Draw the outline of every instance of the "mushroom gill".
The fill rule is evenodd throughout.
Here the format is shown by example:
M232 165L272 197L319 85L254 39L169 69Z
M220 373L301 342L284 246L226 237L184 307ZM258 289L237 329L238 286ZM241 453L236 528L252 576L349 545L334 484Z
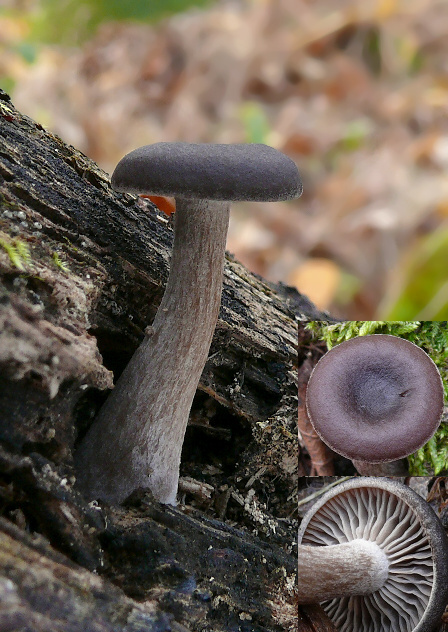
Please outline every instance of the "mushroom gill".
M355 489L348 489L332 498L311 517L302 536L302 544L321 546L333 545L362 539L374 542L386 553L389 563L389 576L382 588L368 595L337 598L324 602L323 607L340 632L411 632L417 628L430 601L434 579L433 555L429 538L417 514L404 500L384 489L367 487Z

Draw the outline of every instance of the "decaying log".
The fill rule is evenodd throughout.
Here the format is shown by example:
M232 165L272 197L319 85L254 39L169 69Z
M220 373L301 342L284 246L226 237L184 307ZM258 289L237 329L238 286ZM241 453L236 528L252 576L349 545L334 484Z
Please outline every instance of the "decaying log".
M0 630L27 629L34 631L93 632L98 630L162 632L196 630L251 630L255 632L294 630L295 610L293 600L295 569L291 557L275 547L265 544L261 546L251 537L215 521L186 515L174 508L161 506L147 498L129 508L116 508L107 514L97 509L100 518L108 522L102 532L101 577L78 566L64 555L54 550L42 536L31 536L8 521L0 519Z
M144 498L124 508L105 508L87 503L77 491L72 466L73 451L118 376L139 343L157 311L168 275L172 232L170 221L146 200L112 192L108 177L93 162L16 110L5 93L0 91L0 510L0 597L3 629L88 630L179 630L267 632L297 629L297 606L294 600L297 524L288 517L293 515L297 480L297 320L322 317L307 300L292 289L263 282L228 255L220 318L192 411L183 454L182 474L191 482L183 488L185 507L166 509ZM204 484L207 494L195 493Z
M147 602L141 605L126 597L122 591L96 575L72 563L67 557L53 550L42 537L30 535L4 519L0 519L0 630L29 630L35 632L54 630L61 632L96 631L113 632L124 629L135 632L145 629L149 630L186 632L183 626L170 625L169 617L163 614L155 602Z

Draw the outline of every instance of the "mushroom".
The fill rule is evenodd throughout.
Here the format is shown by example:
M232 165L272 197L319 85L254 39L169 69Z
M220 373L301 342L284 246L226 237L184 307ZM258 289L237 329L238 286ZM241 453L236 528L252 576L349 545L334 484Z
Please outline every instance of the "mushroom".
M314 428L323 441L336 452L354 461L356 467L362 474L383 473L402 473L390 469L383 471L379 468L373 472L369 464L375 464L396 461L416 451L430 439L439 425L443 410L444 397L442 381L437 367L428 355L416 345L406 340L392 335L375 334L351 339L336 346L322 357L314 368L308 383L306 399L307 412Z
M392 479L359 477L338 485L320 499L302 520L298 533L299 549L298 557L299 603L320 603L340 632L430 632L440 620L448 600L448 540L440 522L433 510L419 495L405 485Z
M226 240L231 200L272 201L291 199L300 196L302 187L297 167L291 159L273 148L257 144L194 144L174 142L144 146L129 153L119 162L112 176L112 186L117 192L176 197L175 229L170 272L165 292L156 316L143 341L126 367L82 442L75 456L78 484L87 496L119 503L138 487L150 488L157 500L175 505L182 445L192 402L210 347L220 308Z

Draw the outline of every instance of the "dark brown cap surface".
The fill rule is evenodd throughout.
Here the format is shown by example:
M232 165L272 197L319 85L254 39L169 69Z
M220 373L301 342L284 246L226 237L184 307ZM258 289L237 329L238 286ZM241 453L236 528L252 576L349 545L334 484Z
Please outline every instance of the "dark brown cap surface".
M244 200L249 201L272 201L292 199L301 196L302 186L298 170L294 162L284 154L271 147L260 144L196 144L177 142L168 142L144 146L129 153L119 162L112 176L112 186L115 190L125 192L202 199L230 201Z
M349 340L340 344L324 355L314 369L307 387L307 410L314 428L326 444L347 458L374 463L399 459L414 452L430 439L439 425L443 409L443 385L437 368L428 355L413 343L398 337L387 335L370 335Z

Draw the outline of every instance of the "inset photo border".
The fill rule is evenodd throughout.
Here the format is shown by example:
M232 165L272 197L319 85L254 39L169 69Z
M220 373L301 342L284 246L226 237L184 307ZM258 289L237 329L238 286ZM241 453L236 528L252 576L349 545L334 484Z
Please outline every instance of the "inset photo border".
M332 632L442 632L445 608L448 602L448 546L446 512L448 497L448 477L339 477L304 477L298 481L298 632L310 632L317 629Z
M331 322L317 321L300 322L298 334L298 406L299 476L342 476L358 474L370 476L403 476L448 475L448 324L444 321L351 321Z

